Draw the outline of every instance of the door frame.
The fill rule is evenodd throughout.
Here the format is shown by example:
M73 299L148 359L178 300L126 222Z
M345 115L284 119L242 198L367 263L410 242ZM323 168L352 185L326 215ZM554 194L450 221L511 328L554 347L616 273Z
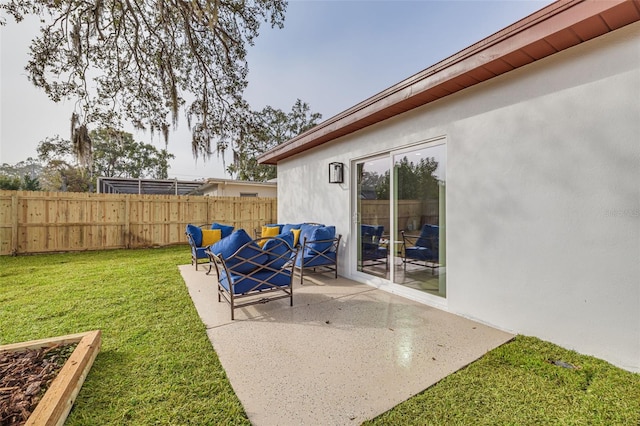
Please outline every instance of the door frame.
M390 240L392 247L397 239L395 203L395 192L391 189L395 187L394 165L393 160L395 155L413 151L418 148L427 148L432 146L443 145L448 146L446 135L380 152L372 153L366 156L357 157L350 160L350 201L350 233L353 243L349 245L348 261L348 273L355 280L372 286L385 291L405 297L409 299L445 310L448 308L448 296L443 297L434 295L394 283L395 266L392 258L389 262L389 279L372 275L358 270L358 245L360 240L359 231L360 218L358 208L358 164L368 161L381 159L386 157L389 163L390 177L389 188L390 200ZM445 239L449 229L445 228ZM450 291L447 287L447 296ZM445 204L445 216L447 206Z

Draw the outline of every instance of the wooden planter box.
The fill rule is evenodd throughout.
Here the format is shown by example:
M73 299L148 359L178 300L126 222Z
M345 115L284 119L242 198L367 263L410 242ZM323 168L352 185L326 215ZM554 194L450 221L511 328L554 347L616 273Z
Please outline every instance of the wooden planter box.
M57 344L68 344L79 343L55 378L49 388L32 413L25 425L63 425L72 407L74 401L99 351L101 343L101 330L87 332L0 346L0 351L23 351L27 349L37 349L53 346Z

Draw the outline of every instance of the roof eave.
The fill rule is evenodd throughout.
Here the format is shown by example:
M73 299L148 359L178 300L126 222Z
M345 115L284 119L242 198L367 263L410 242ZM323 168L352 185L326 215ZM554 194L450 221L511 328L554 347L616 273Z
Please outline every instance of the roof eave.
M484 39L321 123L308 131L265 153L258 158L258 163L275 165L279 161L418 107L422 106L541 59L634 22L640 20L640 0L559 0L494 34Z

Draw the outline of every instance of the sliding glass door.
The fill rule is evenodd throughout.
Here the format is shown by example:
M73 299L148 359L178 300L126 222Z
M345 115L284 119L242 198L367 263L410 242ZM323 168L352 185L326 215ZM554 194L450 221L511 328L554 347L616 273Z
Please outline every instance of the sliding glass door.
M446 297L446 145L440 142L391 152L380 156L356 162L355 227L357 254L357 271L386 280L391 283L441 297Z
M394 234L396 238L396 259L393 279L395 283L441 297L446 297L446 144L437 144L393 154L394 187L393 198L395 217Z
M365 273L389 279L390 267L390 261L387 244L390 230L390 163L389 156L384 156L363 161L358 163L356 168L357 176L357 214L356 229L358 253L357 260L357 270Z

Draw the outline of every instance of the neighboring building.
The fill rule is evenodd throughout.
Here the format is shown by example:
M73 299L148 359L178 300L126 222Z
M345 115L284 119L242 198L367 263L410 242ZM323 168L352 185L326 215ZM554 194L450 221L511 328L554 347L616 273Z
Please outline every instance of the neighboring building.
M266 197L275 198L277 195L277 185L276 181L262 182L245 181L222 179L209 179L193 193L196 194L211 196L248 197Z
M589 1L561 0L550 5L524 19L368 99L263 155L259 162L278 166L278 220L283 223L318 222L335 225L343 237L339 264L342 275L505 330L534 336L601 358L630 371L640 371L640 3L629 0ZM403 263L402 233L418 233L426 224L436 231L436 257L428 266ZM389 264L370 266L361 258L361 224L384 226L384 242L392 255ZM334 163L344 164L344 183L330 184L327 171L340 182Z
M124 194L142 194L165 195L185 195L190 193L201 186L203 182L197 181L186 181L174 179L156 179L134 178L104 177L97 177L97 193Z

